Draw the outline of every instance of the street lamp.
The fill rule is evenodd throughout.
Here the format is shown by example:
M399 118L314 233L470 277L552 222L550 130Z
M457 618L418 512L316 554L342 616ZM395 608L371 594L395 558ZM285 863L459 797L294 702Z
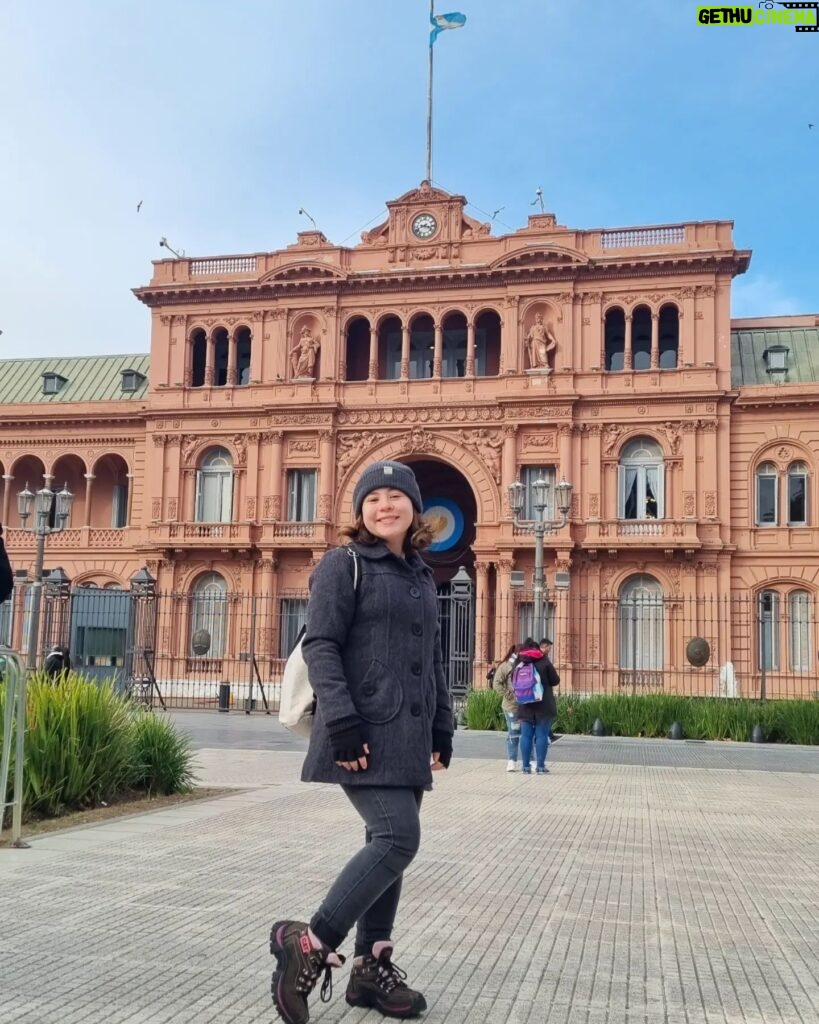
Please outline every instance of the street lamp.
M543 625L543 602L545 587L544 558L544 535L560 529L567 524L570 509L573 485L562 478L555 486L555 501L560 518L555 520L546 520L545 514L549 501L550 482L542 478L538 478L531 484L532 502L536 517L530 521L519 518L523 508L526 486L519 481L512 482L508 488L510 506L515 526L528 532L534 533L536 542L536 555L534 581L534 629L542 633Z
M27 483L24 490L18 493L18 512L22 529L35 535L37 539L32 598L29 622L27 668L31 671L36 670L43 580L43 568L46 538L52 534L62 532L67 526L74 497L65 484L61 492L55 494L46 483L36 494L30 491ZM27 521L34 510L33 525L28 526ZM54 510L54 526L49 524Z

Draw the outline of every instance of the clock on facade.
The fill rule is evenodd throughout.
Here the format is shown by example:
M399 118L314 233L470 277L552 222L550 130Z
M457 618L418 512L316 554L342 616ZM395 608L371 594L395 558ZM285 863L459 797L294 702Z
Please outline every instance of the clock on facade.
M437 222L434 216L428 213L424 213L416 216L412 222L411 228L414 235L420 239L427 239L433 236L437 229Z

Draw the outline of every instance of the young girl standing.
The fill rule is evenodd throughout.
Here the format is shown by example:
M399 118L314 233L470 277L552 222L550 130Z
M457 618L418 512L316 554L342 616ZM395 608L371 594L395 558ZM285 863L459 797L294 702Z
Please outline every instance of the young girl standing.
M413 470L401 463L383 460L363 470L353 493L355 522L342 531L360 565L360 584L355 590L353 558L341 547L327 552L312 574L303 652L317 703L309 749L302 772L303 781L338 784L365 825L365 844L342 870L309 922L281 920L271 927L271 951L278 959L271 986L276 1007L285 1024L305 1024L309 1019L307 999L323 971L322 999L329 999L332 990L331 969L345 962L336 950L355 926L354 962L345 998L350 1005L375 1008L388 1017L415 1017L427 1007L423 995L405 985L405 974L392 962L392 934L404 873L420 846L420 810L423 792L431 788L432 772L448 768L452 753L453 718L442 662L436 591L431 571L418 553L432 541L431 532L422 517L421 495Z

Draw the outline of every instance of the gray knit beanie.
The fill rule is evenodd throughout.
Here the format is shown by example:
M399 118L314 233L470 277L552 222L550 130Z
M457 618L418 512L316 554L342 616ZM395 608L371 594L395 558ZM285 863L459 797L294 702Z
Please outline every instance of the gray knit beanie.
M356 484L353 495L354 515L360 515L364 499L373 490L384 487L400 490L409 497L417 513L422 513L422 500L415 474L409 466L393 461L385 460L370 465L363 471Z

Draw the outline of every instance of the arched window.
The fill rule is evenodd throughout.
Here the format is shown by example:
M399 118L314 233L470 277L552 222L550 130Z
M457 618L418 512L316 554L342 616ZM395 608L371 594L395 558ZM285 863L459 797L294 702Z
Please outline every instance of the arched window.
M427 314L421 314L412 319L410 331L409 374L410 379L419 379L432 378L434 363L434 349L435 329L432 317Z
M196 329L191 336L190 348L191 370L191 387L201 387L205 385L207 354L207 335L203 329Z
M202 458L197 474L196 497L196 521L204 523L231 522L232 516L233 467L231 455L225 448L212 448Z
M466 370L467 344L467 323L466 316L458 311L449 314L444 318L442 326L442 368L441 372L443 377L464 377Z
M370 336L370 323L365 317L354 317L346 327L346 356L345 361L347 381L367 381L369 374ZM400 363L400 330L399 333L399 352L398 357Z
M622 451L618 473L618 518L629 520L659 519L664 517L664 466L662 449L657 442L649 438L636 438L627 444Z
M198 578L193 588L191 600L190 635L191 655L195 657L210 658L220 658L224 656L227 631L228 599L226 582L219 573L211 572ZM208 642L207 650L203 651L200 642L206 638ZM194 637L198 639L194 649Z
M475 319L475 376L497 376L500 372L500 359L502 335L502 327L500 315L494 310L485 310Z
M236 331L234 343L236 347L235 385L240 386L247 386L250 382L250 373L252 350L252 336L250 328L243 326Z
M645 306L640 306L633 311L632 318L632 368L636 371L645 371L651 369L651 347L652 317L650 309Z
M790 659L792 671L805 672L810 671L813 663L812 654L812 635L813 629L811 601L809 592L796 590L791 592L788 599L789 613Z
M795 462L788 467L788 526L800 526L807 525L808 519L807 487L808 477L807 465L803 462Z
M228 331L224 328L217 328L213 335L214 354L213 373L213 385L222 387L228 383L229 347Z
M618 627L618 652L621 684L642 688L662 685L661 673L664 667L664 611L662 586L652 576L643 574L630 577L621 587L618 605L619 618Z
M755 520L757 526L775 526L778 522L778 473L775 465L769 461L760 465L756 472L756 516Z
M676 369L678 365L679 339L679 311L675 305L667 304L660 308L658 328L659 364L660 370L671 369Z
M768 671L779 669L780 656L779 651L779 629L780 601L778 592L769 590L761 592L758 599L758 663L761 669Z
M625 336L625 315L622 309L616 307L606 311L604 326L604 349L605 359L604 370L609 371L619 371L624 369Z

